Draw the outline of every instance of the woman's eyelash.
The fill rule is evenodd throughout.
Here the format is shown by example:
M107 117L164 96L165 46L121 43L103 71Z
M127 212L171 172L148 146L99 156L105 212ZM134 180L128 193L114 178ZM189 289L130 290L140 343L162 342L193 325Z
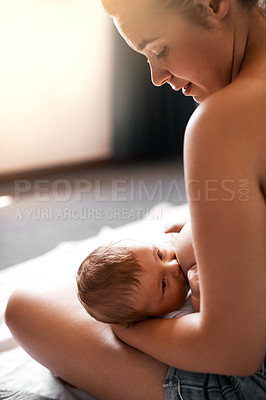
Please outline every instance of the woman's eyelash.
M162 57L166 56L167 52L167 47L164 47L162 51L157 55L157 59L164 58Z
M163 257L161 252L159 251L161 250L157 250L157 254L160 260L162 260Z

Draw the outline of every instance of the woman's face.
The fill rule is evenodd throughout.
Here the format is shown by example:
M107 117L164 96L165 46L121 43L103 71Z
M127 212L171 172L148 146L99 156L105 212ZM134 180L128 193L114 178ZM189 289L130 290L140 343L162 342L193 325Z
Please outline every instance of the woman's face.
M159 7L157 1L155 6L153 0L103 0L103 4L109 12L113 15L114 21L120 33L129 45L134 50L146 56L151 70L151 77L155 86L160 86L168 82L174 90L182 90L184 95L193 97L197 102L201 102L213 93L230 83L232 66L232 42L224 23L213 18L214 27L209 30L196 24L173 10Z

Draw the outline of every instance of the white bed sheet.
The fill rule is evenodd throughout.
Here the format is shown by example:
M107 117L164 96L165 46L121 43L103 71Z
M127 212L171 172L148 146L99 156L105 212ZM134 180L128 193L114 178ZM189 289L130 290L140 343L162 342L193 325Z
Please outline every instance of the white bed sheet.
M62 280L62 275L71 276L75 275L78 267L82 260L95 248L102 243L123 238L129 238L146 241L160 238L166 226L170 223L182 219L186 220L189 216L188 206L184 205L176 207L166 203L156 205L146 218L115 229L104 227L97 236L85 240L72 242L63 242L50 252L0 272L0 399L17 400L40 400L45 399L72 400L77 399L94 400L91 396L62 383L52 375L50 371L34 360L16 343L4 322L4 312L9 296L15 289L26 285L47 284L51 281Z

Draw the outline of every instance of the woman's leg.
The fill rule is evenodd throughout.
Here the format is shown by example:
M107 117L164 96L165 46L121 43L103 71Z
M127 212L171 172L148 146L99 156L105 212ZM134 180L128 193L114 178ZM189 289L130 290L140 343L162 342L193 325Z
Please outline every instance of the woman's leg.
M60 288L46 289L39 289L34 292L30 291L17 291L10 298L6 312L6 321L14 336L21 345L30 355L57 375L77 387L87 392L98 399L109 400L125 400L130 399L137 400L164 399L163 383L167 372L168 367L133 348L119 341L114 335L109 326L93 320L83 309L77 299L75 285L71 283Z

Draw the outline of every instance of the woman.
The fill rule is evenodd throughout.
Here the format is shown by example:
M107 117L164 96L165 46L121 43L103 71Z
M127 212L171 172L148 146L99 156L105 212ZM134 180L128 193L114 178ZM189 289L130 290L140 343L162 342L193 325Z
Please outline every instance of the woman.
M151 320L140 323L129 329L115 328L118 339L110 327L89 319L77 301L74 284L54 289L49 293L17 292L10 299L6 314L7 322L15 337L30 354L61 377L99 399L109 400L146 399L222 399L264 399L266 394L264 365L266 337L265 286L266 282L265 249L266 216L265 209L266 177L265 136L266 116L265 112L266 94L266 21L262 9L255 0L103 0L103 6L112 16L119 31L132 48L146 56L150 65L153 83L158 86L168 83L176 90L182 89L183 93L201 103L191 119L186 130L184 155L185 175L191 214L192 237L200 276L201 312L171 320Z

